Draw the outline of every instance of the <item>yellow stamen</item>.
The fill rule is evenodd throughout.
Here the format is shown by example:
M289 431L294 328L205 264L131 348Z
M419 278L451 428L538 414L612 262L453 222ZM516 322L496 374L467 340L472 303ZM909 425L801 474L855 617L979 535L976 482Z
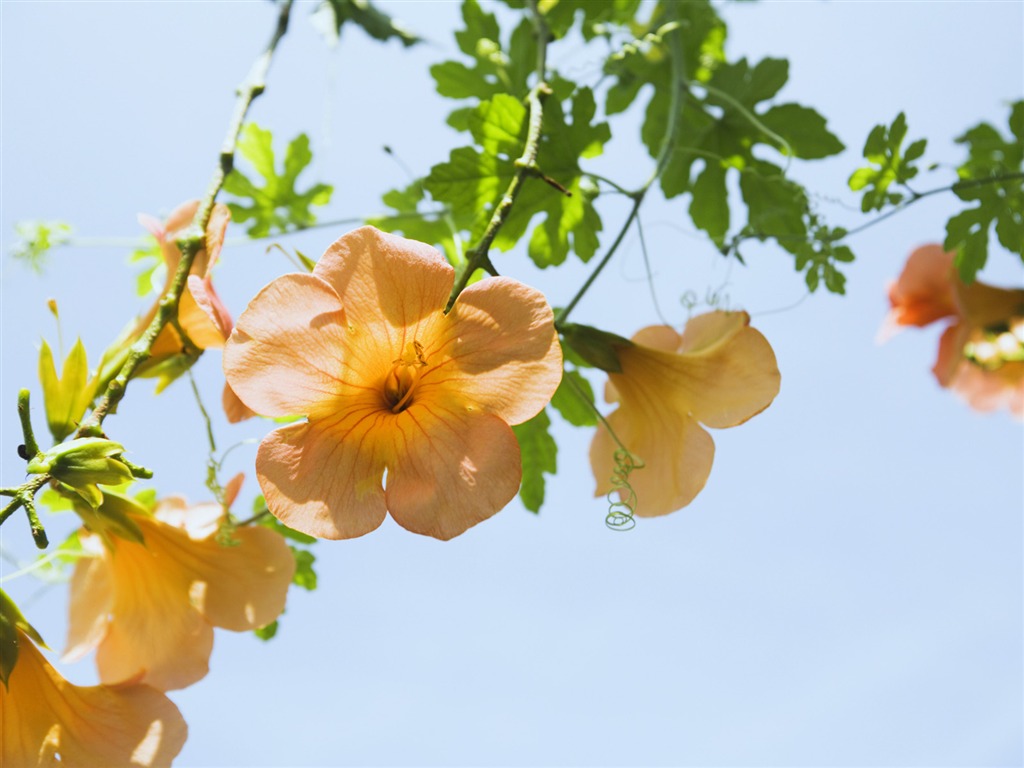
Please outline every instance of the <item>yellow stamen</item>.
M391 405L391 412L396 414L405 409L410 402L415 389L420 377L421 369L427 365L423 352L422 345L416 341L411 341L407 346L401 357L394 361L393 366L386 379L384 387L385 398Z

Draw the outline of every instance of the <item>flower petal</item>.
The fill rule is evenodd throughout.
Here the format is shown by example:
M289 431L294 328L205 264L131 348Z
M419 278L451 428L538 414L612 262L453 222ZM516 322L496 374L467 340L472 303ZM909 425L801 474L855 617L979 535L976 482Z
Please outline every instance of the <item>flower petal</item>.
M228 383L225 383L222 393L222 407L229 423L235 424L253 417L257 415L254 411L244 404Z
M244 404L258 413L270 416L312 413L332 400L341 385L339 378L346 322L338 294L321 279L309 274L290 274L276 279L261 290L242 314L224 349L224 372L229 384Z
M963 353L964 347L970 337L971 331L969 325L963 322L958 322L949 326L943 333L940 338L937 358L932 370L940 386L946 388L950 386L959 365L964 362Z
M432 366L424 375L420 385L422 396L456 397L495 415L510 424L519 424L536 415L549 402L562 377L562 358L550 306L539 291L509 278L495 277L474 284L460 294L437 337L425 347L425 356ZM440 356L442 364L432 365Z
M114 586L111 580L110 568L101 553L94 557L80 558L76 564L70 584L70 614L66 649L61 661L72 662L80 659L99 645L106 633L114 597ZM98 537L82 533L83 546L87 548L91 544L99 544Z
M197 543L187 551L188 560L182 560L197 580L189 591L195 607L212 625L234 631L245 631L266 625L275 620L284 609L287 592L295 570L294 557L281 535L266 528L251 526L235 529L231 534L235 541L229 545L220 545L214 536Z
M109 683L117 683L129 680L146 683L160 690L172 690L190 685L206 675L213 641L213 629L187 600L191 579L180 567L156 527L161 524L142 518L135 518L146 538L146 546L121 539L108 560L112 569L111 577L117 587L107 634L98 647L96 661L101 681Z
M780 376L771 346L759 332L747 325L748 317L744 312L713 312L691 319L681 337L679 354L669 354L641 346L624 348L618 351L623 373L610 375L622 399L641 399L662 403L665 410L673 410L681 414L690 413L707 426L722 428L738 425L765 409L779 392Z
M644 462L644 466L635 469L628 475L628 482L636 495L635 515L642 517L665 515L688 505L704 487L710 474L714 456L714 444L709 434L692 419L669 409L652 410L624 403L606 419L612 429L629 451ZM614 456L619 447L604 428L599 426L591 445L590 460L597 484L595 495L604 495L616 489L612 479L616 472Z
M297 423L273 431L262 441L256 458L256 473L270 511L287 526L312 536L330 539L355 538L376 529L383 521L386 512L382 482L385 458L378 447L373 427L381 416L366 409L323 424Z
M9 688L0 687L0 764L7 766L143 766L158 768L169 766L184 744L187 734L187 726L178 709L167 697L147 686L75 686L63 679L46 660L27 636L19 632L19 658L9 680Z
M189 275L186 289L181 295L178 314L179 322L191 341L200 349L222 348L234 325L231 316L215 291L210 278L202 279L195 275Z
M1024 289L1009 289L992 286L979 282L966 285L957 280L954 287L957 303L964 318L972 325L981 327L1005 323L1012 317L1024 315Z
M448 409L437 402L417 404L394 418L392 434L401 448L395 463L388 466L386 498L388 509L395 520L407 530L445 540L451 539L500 510L516 496L521 480L520 450L514 433L504 421L494 415L457 408Z
M953 253L947 253L939 244L929 244L918 248L911 253L898 279L890 284L888 293L891 309L879 334L879 340L884 341L902 326L925 326L941 318L958 314L953 292Z
M420 325L445 307L454 281L454 270L437 250L425 244L382 232L372 227L366 226L345 234L329 247L315 267L313 275L323 279L334 288L344 305L348 321L352 326L381 340L391 349L404 350L407 342L417 337Z

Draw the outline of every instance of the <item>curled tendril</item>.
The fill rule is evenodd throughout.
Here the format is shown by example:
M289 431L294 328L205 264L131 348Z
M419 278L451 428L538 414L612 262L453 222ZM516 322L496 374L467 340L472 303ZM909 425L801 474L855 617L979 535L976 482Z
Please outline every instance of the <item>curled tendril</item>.
M614 452L615 469L610 479L613 488L607 495L609 506L605 521L608 528L619 531L626 531L631 530L636 526L635 513L638 497L629 482L629 476L633 470L642 468L646 465L639 457L624 449L620 449Z

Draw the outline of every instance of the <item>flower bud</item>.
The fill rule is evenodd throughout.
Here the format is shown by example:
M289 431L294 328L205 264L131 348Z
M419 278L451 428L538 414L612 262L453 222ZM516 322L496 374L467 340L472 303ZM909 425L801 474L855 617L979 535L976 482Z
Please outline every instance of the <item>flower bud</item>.
M101 504L103 497L96 484L119 485L133 480L132 470L121 460L120 454L125 450L121 444L102 438L87 437L76 439L56 446L29 461L27 471L32 474L48 473L53 478L71 487L95 509Z

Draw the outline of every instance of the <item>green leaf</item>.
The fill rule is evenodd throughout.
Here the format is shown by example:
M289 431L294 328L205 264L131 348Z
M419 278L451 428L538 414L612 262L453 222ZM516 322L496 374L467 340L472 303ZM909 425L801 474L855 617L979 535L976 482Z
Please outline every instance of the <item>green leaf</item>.
M527 422L512 427L520 446L522 465L522 480L519 495L526 509L535 513L539 513L545 497L545 481L544 474L554 474L557 470L557 445L549 433L550 421L547 412L543 410Z
M697 227L706 231L716 245L722 247L729 224L729 208L727 196L725 170L718 161L708 160L702 173L697 178L692 190L692 201L689 209L692 220Z
M394 210L395 214L368 218L367 223L387 232L399 233L408 238L440 247L451 265L457 268L465 263L465 252L468 246L459 232L471 229L476 219L476 211L461 210L458 218L442 205L432 204L422 180L417 180L404 189L388 191L382 199L385 204Z
M11 249L11 255L17 260L21 261L38 274L42 274L50 249L64 245L71 239L72 231L70 224L59 221L50 221L33 220L17 222L14 226L17 239Z
M951 217L947 222L944 248L957 253L955 261L964 282L971 282L987 261L990 231L994 227L998 243L1024 260L1024 180L1020 177L1024 169L1024 100L1012 104L1008 122L1010 137L1006 138L994 127L986 123L976 125L957 138L957 142L968 147L968 158L958 169L960 180L954 190L959 199L978 204Z
M864 213L899 204L904 198L903 194L888 191L893 184L904 185L918 174L919 170L914 162L924 155L926 140L922 138L911 143L904 152L900 150L907 133L906 117L901 111L888 127L883 124L874 126L869 133L864 145L863 156L872 164L853 171L848 181L849 188L853 191L864 191L861 202L861 208Z
M769 163L758 163L748 172L741 174L740 181L741 194L748 208L749 226L757 237L775 236L784 247L806 236L807 228L804 219L809 206L806 193L802 186L785 178L781 169Z
M302 193L295 188L297 178L312 160L308 136L301 134L291 141L286 150L282 174L277 174L272 133L249 122L242 131L238 145L239 152L264 180L263 186L258 186L236 167L227 178L223 188L225 192L247 203L235 202L228 203L233 219L239 223L251 222L247 231L250 237L255 238L312 226L317 220L310 207L328 204L334 188L324 184L316 184Z
M765 125L785 139L794 156L804 159L818 159L837 154L845 148L841 141L826 129L826 120L816 110L794 103L790 103L772 107L759 118Z
M987 261L988 243L988 230L992 219L982 207L965 210L947 220L944 248L948 251L955 251L956 255L954 262L958 269L962 280L966 283L973 282L977 274Z
M375 39L382 41L397 39L406 47L416 44L420 39L386 14L379 10L368 0L323 0L314 12L317 17L324 19L324 24L318 25L330 44L335 44L340 37L342 29L347 22L354 24Z
M578 159L598 155L611 134L606 123L593 123L596 107L590 89L582 89L573 96L570 123L558 100L552 97L546 103L537 163L540 173L566 188L564 193L540 178L527 178L516 201L492 245L507 252L524 236L538 214L545 219L534 228L527 252L538 266L544 267L562 263L572 251L584 262L593 256L598 246L597 234L603 227L593 204L593 192L585 186ZM525 140L527 111L517 100L502 93L476 107L467 123L482 152L475 147L461 147L452 151L448 161L434 166L423 184L434 199L445 204L460 227L471 221L468 231L471 242L479 238L517 170L516 159L521 155Z
M296 569L292 583L309 591L315 590L317 586L317 575L312 567L315 560L315 555L310 551L289 546L295 559Z
M575 370L565 370L560 384L551 400L551 404L568 423L578 427L593 426L598 423L597 412L593 391L588 380Z

